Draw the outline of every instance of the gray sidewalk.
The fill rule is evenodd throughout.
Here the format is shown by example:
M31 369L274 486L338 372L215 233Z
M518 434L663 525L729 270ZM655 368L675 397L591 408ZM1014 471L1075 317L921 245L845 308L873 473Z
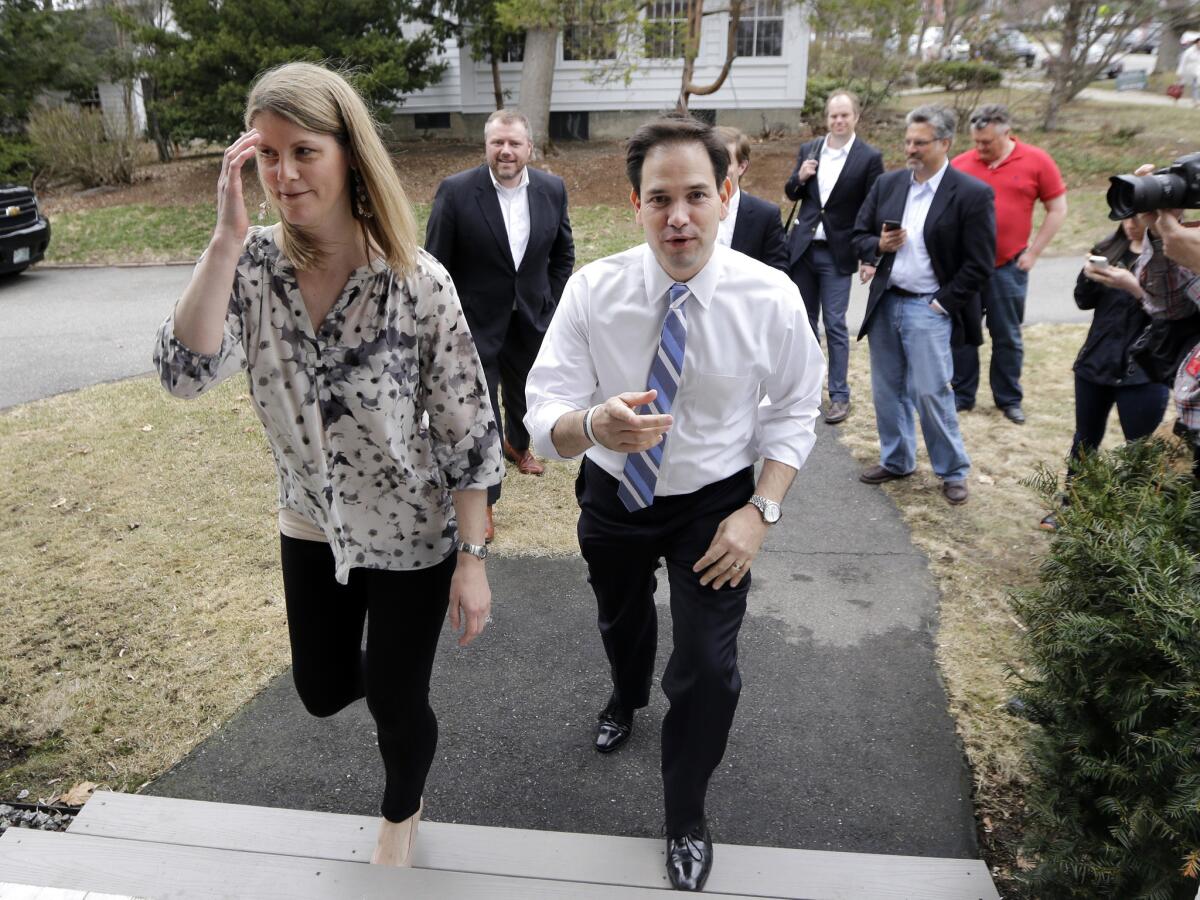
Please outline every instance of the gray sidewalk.
M886 494L856 481L857 467L826 425L819 424L819 441L755 567L748 613L739 645L744 688L728 751L711 785L708 813L717 841L802 848L953 857L977 856L968 774L934 662L933 642L938 596L925 565ZM666 702L656 686L650 707L638 714L631 743L608 758L591 750L594 716L608 696L607 672L581 559L496 559L489 561L497 622L476 647L460 651L445 634L434 674L433 702L440 719L440 745L424 799L430 820L638 836L658 836L662 823L658 733ZM376 815L383 773L366 707L361 701L332 719L316 720L305 713L286 674L242 710L228 725L147 790L165 796ZM661 590L659 675L665 663L671 624Z

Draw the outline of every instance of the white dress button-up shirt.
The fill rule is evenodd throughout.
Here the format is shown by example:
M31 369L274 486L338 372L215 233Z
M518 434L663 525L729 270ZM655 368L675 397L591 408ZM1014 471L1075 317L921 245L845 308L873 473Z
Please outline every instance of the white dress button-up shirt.
M497 194L515 268L519 269L528 244L530 233L530 223L528 197L529 174L528 167L524 167L520 182L514 187L505 187L498 182L493 173L489 170Z
M816 175L818 182L818 189L820 204L824 207L844 168L848 155L856 137L852 135L850 139L843 147L835 149L830 147L827 140L823 143ZM813 239L819 241L827 240L823 226L823 222L819 220Z
M687 283L692 295L686 301L687 334L683 370L673 408L674 423L668 434L655 492L658 497L689 493L727 477L765 457L799 469L812 449L825 364L798 292L788 275L718 244L706 266ZM646 244L584 266L568 282L526 384L528 412L525 419L537 453L550 459L562 459L551 439L551 429L562 415L587 408L621 392L645 391L651 360L656 353L672 281ZM584 453L613 477L620 477L627 455L594 444Z
M922 295L933 295L939 290L940 285L934 273L924 238L924 229L927 217L934 198L949 165L948 160L935 175L922 183L911 177L902 225L906 233L905 242L896 253L888 284Z
M719 223L716 242L726 247L731 247L733 235L736 225L736 219L740 202L740 187L730 198L728 204L728 212L726 218Z

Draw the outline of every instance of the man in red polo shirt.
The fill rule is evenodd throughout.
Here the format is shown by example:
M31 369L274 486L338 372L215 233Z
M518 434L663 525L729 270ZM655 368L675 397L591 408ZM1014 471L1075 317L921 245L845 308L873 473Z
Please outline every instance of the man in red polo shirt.
M1015 424L1024 424L1020 379L1023 357L1021 332L1028 282L1028 274L1065 219L1067 213L1066 186L1056 164L1043 149L1017 141L1011 134L1011 117L1006 106L991 103L978 108L970 120L975 148L953 158L951 165L991 186L995 194L996 240L995 269L983 295L988 330L993 344L989 379L996 406ZM978 348L968 344L954 349L954 389L957 410L973 409L980 378ZM1029 241L1034 207L1039 200L1047 213L1033 240Z

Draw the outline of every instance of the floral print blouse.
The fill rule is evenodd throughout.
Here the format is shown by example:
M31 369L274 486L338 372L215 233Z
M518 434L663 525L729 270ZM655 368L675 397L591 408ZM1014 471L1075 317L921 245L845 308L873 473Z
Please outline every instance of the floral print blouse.
M345 584L351 567L410 570L436 565L454 551L457 532L449 490L480 489L499 483L503 473L500 442L481 365L451 279L435 258L420 250L416 271L402 278L380 261L354 271L323 323L313 330L291 262L280 252L268 227L252 229L238 263L220 350L214 355L197 354L175 338L173 315L160 327L154 357L164 388L177 397L193 398L242 368L247 370L254 407L265 428L278 470L279 505L305 517L323 531L335 556L337 581Z

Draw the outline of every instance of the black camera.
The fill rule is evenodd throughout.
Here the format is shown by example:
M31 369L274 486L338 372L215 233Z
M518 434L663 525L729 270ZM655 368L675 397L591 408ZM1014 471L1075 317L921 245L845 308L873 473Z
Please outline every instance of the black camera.
M1110 185L1106 197L1110 210L1109 218L1113 220L1123 220L1136 214L1166 209L1200 208L1200 151L1180 157L1170 165L1143 176L1121 175L1110 177Z

